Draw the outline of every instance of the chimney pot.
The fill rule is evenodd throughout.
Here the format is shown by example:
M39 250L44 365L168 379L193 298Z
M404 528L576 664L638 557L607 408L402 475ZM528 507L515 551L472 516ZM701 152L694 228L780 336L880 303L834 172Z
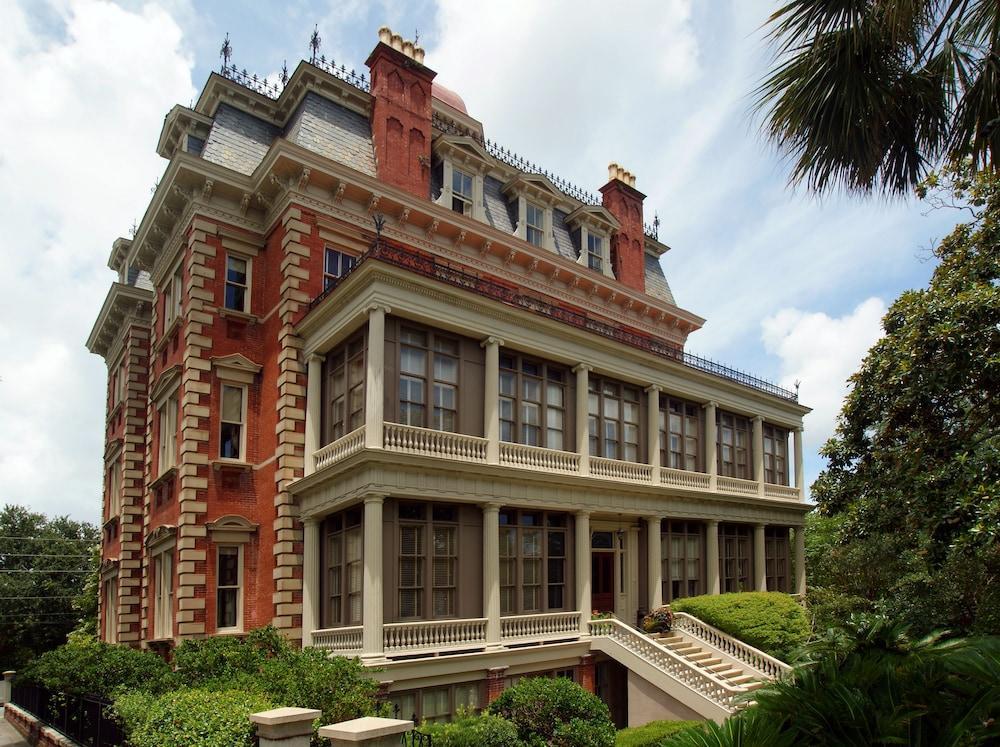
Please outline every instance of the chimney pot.
M414 55L414 46L413 42L407 39L403 41L402 46L402 52L409 58L413 59Z
M393 33L391 36L391 44L392 48L398 51L402 51L402 39L401 35L397 33Z
M413 56L415 61L420 64L423 64L425 57L425 52L424 48L415 45L413 49Z
M609 181L615 179L618 167L617 163L612 162L608 165Z
M378 31L378 38L380 42L388 45L391 44L392 32L391 28L387 26L381 26Z

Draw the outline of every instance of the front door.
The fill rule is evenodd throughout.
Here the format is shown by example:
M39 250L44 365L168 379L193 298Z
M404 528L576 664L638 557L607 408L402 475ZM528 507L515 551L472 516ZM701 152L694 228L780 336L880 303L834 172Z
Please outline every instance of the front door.
M614 599L614 552L604 552L594 551L592 555L592 606L594 611L603 612L613 612L615 608Z

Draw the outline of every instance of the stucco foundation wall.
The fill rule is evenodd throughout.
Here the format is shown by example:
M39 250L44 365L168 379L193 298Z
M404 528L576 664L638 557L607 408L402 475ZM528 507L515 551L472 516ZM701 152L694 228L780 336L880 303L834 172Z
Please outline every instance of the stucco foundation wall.
M627 672L627 700L628 704L627 723L628 727L640 726L655 720L704 720L701 716L675 699L671 697L632 671Z

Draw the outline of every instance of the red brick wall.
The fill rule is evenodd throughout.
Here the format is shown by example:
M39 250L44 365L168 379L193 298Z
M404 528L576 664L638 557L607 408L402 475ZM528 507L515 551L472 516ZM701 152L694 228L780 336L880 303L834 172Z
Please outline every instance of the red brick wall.
M643 208L644 195L620 180L614 179L601 188L603 205L613 214L620 224L620 229L612 238L611 247L614 272L619 282L645 293L645 264L644 253Z
M17 706L8 703L3 709L5 718L28 743L34 747L76 747L75 743L59 734L54 730L41 724L35 717Z
M580 664L577 665L577 683L584 689L591 693L595 693L595 672L594 657L590 654L581 657Z
M501 667L488 670L486 679L487 687L487 704L491 703L499 697L505 689L506 667Z

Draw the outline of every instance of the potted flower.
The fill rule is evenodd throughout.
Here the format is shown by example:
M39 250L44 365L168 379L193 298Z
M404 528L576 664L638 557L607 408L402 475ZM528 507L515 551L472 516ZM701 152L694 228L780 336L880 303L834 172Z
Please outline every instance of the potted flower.
M673 623L673 615L670 609L669 605L664 605L649 612L642 620L642 629L648 633L661 633L670 631Z

